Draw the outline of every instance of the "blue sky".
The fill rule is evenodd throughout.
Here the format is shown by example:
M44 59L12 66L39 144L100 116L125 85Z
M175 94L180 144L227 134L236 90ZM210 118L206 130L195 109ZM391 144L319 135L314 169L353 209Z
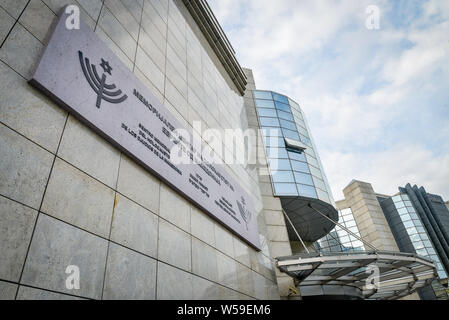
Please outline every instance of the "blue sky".
M307 117L336 201L342 198L342 189L353 179L371 182L378 193L395 194L398 187L410 183L422 185L430 192L439 193L449 202L449 1L445 0L320 0L208 0L236 51L240 64L253 70L258 89L267 89L284 93L300 103ZM380 9L380 30L369 30L365 24L367 18L366 7L374 5Z

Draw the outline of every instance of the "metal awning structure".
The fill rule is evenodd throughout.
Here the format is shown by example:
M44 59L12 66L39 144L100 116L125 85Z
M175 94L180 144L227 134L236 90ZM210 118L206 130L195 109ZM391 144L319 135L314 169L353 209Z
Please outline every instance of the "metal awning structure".
M382 300L394 300L412 294L417 290L428 285L438 276L435 264L431 260L412 254L396 252L388 252L373 252L329 253L313 253L303 254L287 257L277 258L277 267L284 273L298 281L301 294L304 298L323 298L335 296L354 297L359 299ZM378 270L376 281L373 289L368 286L374 274L370 270Z
M289 218L291 224L287 223L287 230L289 235L289 239L297 240L297 234L301 237L303 241L310 242L314 242L323 237L335 228L336 222L338 222L338 211L330 204L319 199L309 198L299 196L291 197L281 196L280 198L283 209Z

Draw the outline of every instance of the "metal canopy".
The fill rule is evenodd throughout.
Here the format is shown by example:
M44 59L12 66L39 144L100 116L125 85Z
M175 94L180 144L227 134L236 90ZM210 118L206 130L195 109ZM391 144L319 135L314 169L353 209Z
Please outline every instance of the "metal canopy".
M281 196L280 199L284 210L290 219L294 227L304 241L309 242L314 242L329 233L336 225L335 221L338 221L338 211L330 204L318 199L299 197L287 197ZM287 224L287 229L290 241L298 240L295 230L293 229L291 225ZM319 214L313 208L317 209L333 221L327 219Z
M317 253L303 254L287 257L277 258L277 266L280 270L298 281L303 297L313 297L339 295L343 296L357 293L359 299L382 300L394 300L412 294L417 290L428 285L438 276L436 266L431 260L412 254L396 252L379 252L328 253ZM368 266L376 266L379 271L378 289L367 289L367 281L372 274L366 270Z

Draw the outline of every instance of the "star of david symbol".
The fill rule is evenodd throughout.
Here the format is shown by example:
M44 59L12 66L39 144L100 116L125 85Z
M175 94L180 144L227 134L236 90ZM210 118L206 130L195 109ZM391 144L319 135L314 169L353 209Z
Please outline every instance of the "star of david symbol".
M110 75L111 75L111 71L113 70L111 66L109 64L109 62L108 62L103 59L101 59L101 64L99 65L103 68L104 72L109 74Z

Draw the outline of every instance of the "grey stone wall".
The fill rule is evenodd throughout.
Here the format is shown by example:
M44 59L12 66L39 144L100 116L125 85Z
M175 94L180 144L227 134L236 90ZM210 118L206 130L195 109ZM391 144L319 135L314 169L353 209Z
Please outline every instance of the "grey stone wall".
M266 236L274 231L265 224L263 207L269 207L261 193L256 170L237 165L227 166L226 170L252 195L256 206L263 250L257 252L132 161L29 85L27 81L43 49L57 14L67 4L78 4L81 9L81 17L115 53L123 62L190 131L194 120L200 120L204 129L246 128L248 121L241 97L181 1L157 0L0 0L0 299L279 299L274 267ZM65 287L66 269L70 265L79 265L81 285L80 290L70 290Z
M379 250L388 251L399 251L398 247L389 226L381 207L377 199L371 184L359 181L354 181L343 190L345 197L345 207L350 207L352 211L362 238ZM343 209L341 206L339 209Z

